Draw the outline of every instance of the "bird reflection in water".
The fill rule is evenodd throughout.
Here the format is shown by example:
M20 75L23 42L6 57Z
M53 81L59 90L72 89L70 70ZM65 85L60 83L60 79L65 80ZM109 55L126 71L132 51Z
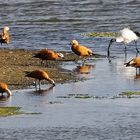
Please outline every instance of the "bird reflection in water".
M11 97L7 97L7 96L2 94L1 96L0 94L0 101L5 101L9 99Z
M77 77L82 78L88 78L90 73L91 73L92 69L94 66L95 65L82 65L80 66L81 65L77 66L74 70L73 68L73 72L77 73Z
M134 77L134 79L140 79L140 74L136 74Z
M12 96L9 97L5 94L0 94L0 106L3 107L11 106L12 105L12 101L11 103L12 99L11 101L12 97Z
M89 74L94 66L92 65L84 65L80 66L77 66L73 71L78 73L81 74Z
M52 86L46 89L42 89L33 91L30 93L37 95L46 95L50 93L54 88L54 86Z

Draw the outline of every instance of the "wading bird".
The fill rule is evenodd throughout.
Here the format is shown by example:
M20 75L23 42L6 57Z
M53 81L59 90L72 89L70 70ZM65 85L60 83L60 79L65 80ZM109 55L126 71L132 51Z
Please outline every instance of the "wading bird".
M84 46L79 44L77 40L72 40L70 44L71 44L71 49L74 53L80 57L84 57L91 56L93 55L93 51L90 49Z
M114 41L115 42L127 44L133 41L135 42L137 54L139 51L137 47L137 40L139 39L140 35L140 33L136 31L132 31L132 30L128 28L125 28L121 30L120 31L117 37L110 40L110 41L107 52L108 58L110 55L110 47ZM125 53L126 51L126 45L125 47Z
M64 56L62 53L57 53L53 51L46 48L47 49L43 49L41 50L33 56L33 57L41 59L43 61L41 62L42 64L45 59L47 63L48 60L57 60L65 57Z
M136 57L134 58L128 62L124 64L127 66L125 67L132 66L130 67L135 67L136 69L136 76L137 74L137 69L139 69L139 75L140 73L140 57Z
M8 44L10 41L10 37L8 31L9 31L9 27L7 26L5 26L2 31L2 35L1 33L0 38L1 47L3 43L6 44Z
M39 82L39 90L40 88L41 80L46 80L54 86L55 86L55 84L54 80L49 77L48 73L42 70L33 70L35 71L32 71L28 72L30 71L25 71L26 75L24 76L29 77L36 79L35 80L35 86L37 86L37 79Z
M2 93L2 96L4 92L6 92L8 96L8 97L12 95L11 91L9 89L7 84L2 82L0 82L0 93Z

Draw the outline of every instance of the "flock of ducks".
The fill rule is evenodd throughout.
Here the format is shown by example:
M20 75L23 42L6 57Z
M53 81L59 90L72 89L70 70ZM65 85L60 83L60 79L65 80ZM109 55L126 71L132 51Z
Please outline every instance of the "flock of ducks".
M124 29L120 31L118 36L116 38L112 38L110 41L107 51L107 56L110 57L110 48L113 42L123 42L121 43L127 44L133 41L135 42L136 46L136 51L139 52L138 48L137 47L137 43L136 43L140 36L140 34L139 32L135 32L128 28L124 28ZM44 71L39 69L40 70L29 71L25 71L25 75L26 77L30 77L35 79L35 84L37 87L37 80L38 82L38 83L40 89L41 82L42 80L46 80L51 84L54 86L55 86L55 84L54 80L49 77L48 73ZM52 60L56 60L60 59L65 57L64 56L62 53L58 53L54 51L50 50L46 48L41 50L37 53L33 55L35 56L32 57L38 58L42 61L40 62L43 63L43 61ZM94 55L93 51L89 48L80 44L79 44L77 40L72 40L70 44L71 44L71 49L74 53L80 57L85 58L85 57ZM2 47L2 44L8 44L10 41L10 37L8 31L9 31L9 27L5 26L2 31L1 35L0 36L0 42ZM6 92L8 97L12 95L11 91L9 89L7 84L6 83L0 82L0 93L2 93L2 96L4 92ZM130 66L138 68L140 68L140 57L135 57L137 58L134 58L127 63L126 62L126 66ZM126 47L125 45L125 49L126 51Z

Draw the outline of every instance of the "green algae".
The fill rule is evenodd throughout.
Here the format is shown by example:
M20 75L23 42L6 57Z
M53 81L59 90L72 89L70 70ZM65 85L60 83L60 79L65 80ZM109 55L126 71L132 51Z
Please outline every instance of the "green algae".
M95 98L94 96L91 96L87 94L69 94L65 96L57 96L57 98L77 98L82 99Z
M135 92L131 91L127 91L120 93L119 96L125 96L129 97L134 96L140 96L140 92L137 92L133 91Z
M82 34L83 36L94 37L113 37L117 36L118 33L114 32L90 32L92 33L88 33Z
M25 112L21 111L21 107L17 107L13 106L11 107L0 107L0 117L9 116L17 115L24 114L24 113Z
M43 113L37 112L29 112L29 113L21 111L21 107L11 106L12 107L7 106L9 107L0 107L0 117L5 117L17 115L23 115L21 114L28 115L38 115Z

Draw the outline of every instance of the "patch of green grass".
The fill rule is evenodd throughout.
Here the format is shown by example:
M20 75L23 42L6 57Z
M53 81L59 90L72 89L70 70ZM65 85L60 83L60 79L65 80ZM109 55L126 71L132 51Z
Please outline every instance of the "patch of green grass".
M91 32L93 33L88 33L82 34L83 36L94 37L114 37L118 34L115 32Z
M9 116L22 114L24 113L21 111L20 112L21 107L0 107L0 117Z
M137 92L128 91L124 92L120 93L122 94L118 94L121 96L129 96L136 95L140 95L140 92Z

